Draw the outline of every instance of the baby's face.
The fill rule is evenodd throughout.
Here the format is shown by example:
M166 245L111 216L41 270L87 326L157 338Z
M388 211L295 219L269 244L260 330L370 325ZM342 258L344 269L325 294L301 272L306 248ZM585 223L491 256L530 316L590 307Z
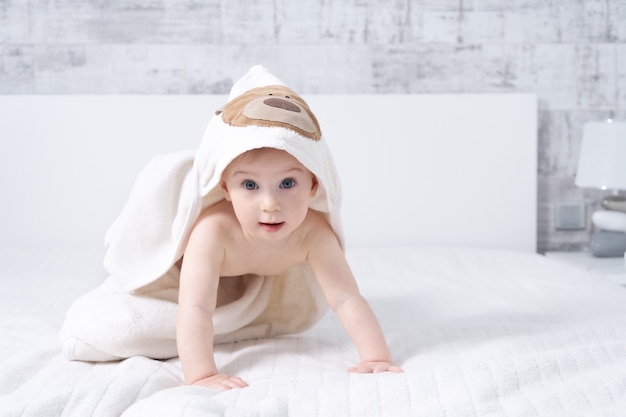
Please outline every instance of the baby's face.
M232 203L236 217L245 231L255 238L270 239L279 239L287 236L301 225L307 214L310 200L316 194L317 182L313 174L309 171L296 159L285 151L267 148L253 151L245 154L234 160L225 171L222 180L222 186L226 199Z

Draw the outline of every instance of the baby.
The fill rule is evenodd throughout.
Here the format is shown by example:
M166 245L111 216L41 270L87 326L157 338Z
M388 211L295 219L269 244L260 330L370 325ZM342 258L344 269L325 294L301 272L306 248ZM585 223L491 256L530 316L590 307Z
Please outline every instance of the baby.
M375 316L367 302L361 295L333 229L322 215L309 208L309 203L315 194L318 184L315 176L296 159L285 151L269 148L263 148L247 152L236 158L225 170L220 185L226 199L202 212L191 233L182 264L180 283L178 324L177 329L178 349L186 383L224 389L245 387L246 383L240 378L219 373L213 357L212 344L204 342L213 338L212 313L219 300L218 283L249 273L274 275L305 261L310 264L328 302L355 344L360 355L360 364L351 370L355 372L402 372L393 363L381 329Z
M336 170L316 118L305 101L264 68L257 65L233 86L228 102L211 119L199 149L193 153L181 152L158 156L139 174L123 210L106 234L107 252L103 264L111 276L99 287L75 301L69 310L62 331L64 354L71 360L112 361L139 355L161 359L180 357L185 383L225 390L248 385L239 377L220 373L214 359L213 344L294 333L313 327L330 305L359 351L360 363L349 371L364 373L402 370L394 364L380 326L368 303L361 295L344 254L339 208L341 198Z

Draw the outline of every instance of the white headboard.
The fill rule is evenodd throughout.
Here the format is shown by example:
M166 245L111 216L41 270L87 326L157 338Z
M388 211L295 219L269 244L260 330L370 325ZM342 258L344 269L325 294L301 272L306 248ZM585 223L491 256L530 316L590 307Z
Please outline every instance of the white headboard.
M400 245L445 245L536 250L537 105L535 96L528 94L489 95L328 95L304 96L317 116L333 153L342 180L344 200L343 219L347 246ZM0 209L0 245L101 245L105 230L118 214L136 176L154 154L198 147L206 124L215 110L225 102L225 96L0 96L0 137L2 141L0 156L0 191L3 203Z

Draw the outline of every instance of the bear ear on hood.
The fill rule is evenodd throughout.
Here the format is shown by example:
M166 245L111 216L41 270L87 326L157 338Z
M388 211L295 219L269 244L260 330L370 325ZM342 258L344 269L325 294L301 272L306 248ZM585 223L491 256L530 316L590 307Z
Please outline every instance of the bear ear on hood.
M255 65L241 78L235 83L231 89L228 99L229 102L238 96L252 89L259 87L263 87L271 85L276 85L287 86L284 82L270 72L267 68L262 65Z

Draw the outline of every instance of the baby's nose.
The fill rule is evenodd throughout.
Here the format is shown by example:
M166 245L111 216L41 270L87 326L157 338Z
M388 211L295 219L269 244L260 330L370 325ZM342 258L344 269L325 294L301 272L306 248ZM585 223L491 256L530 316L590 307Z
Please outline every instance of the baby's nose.
M261 208L264 211L270 212L275 211L279 211L280 209L280 203L276 196L271 193L267 193L264 197L262 201Z

